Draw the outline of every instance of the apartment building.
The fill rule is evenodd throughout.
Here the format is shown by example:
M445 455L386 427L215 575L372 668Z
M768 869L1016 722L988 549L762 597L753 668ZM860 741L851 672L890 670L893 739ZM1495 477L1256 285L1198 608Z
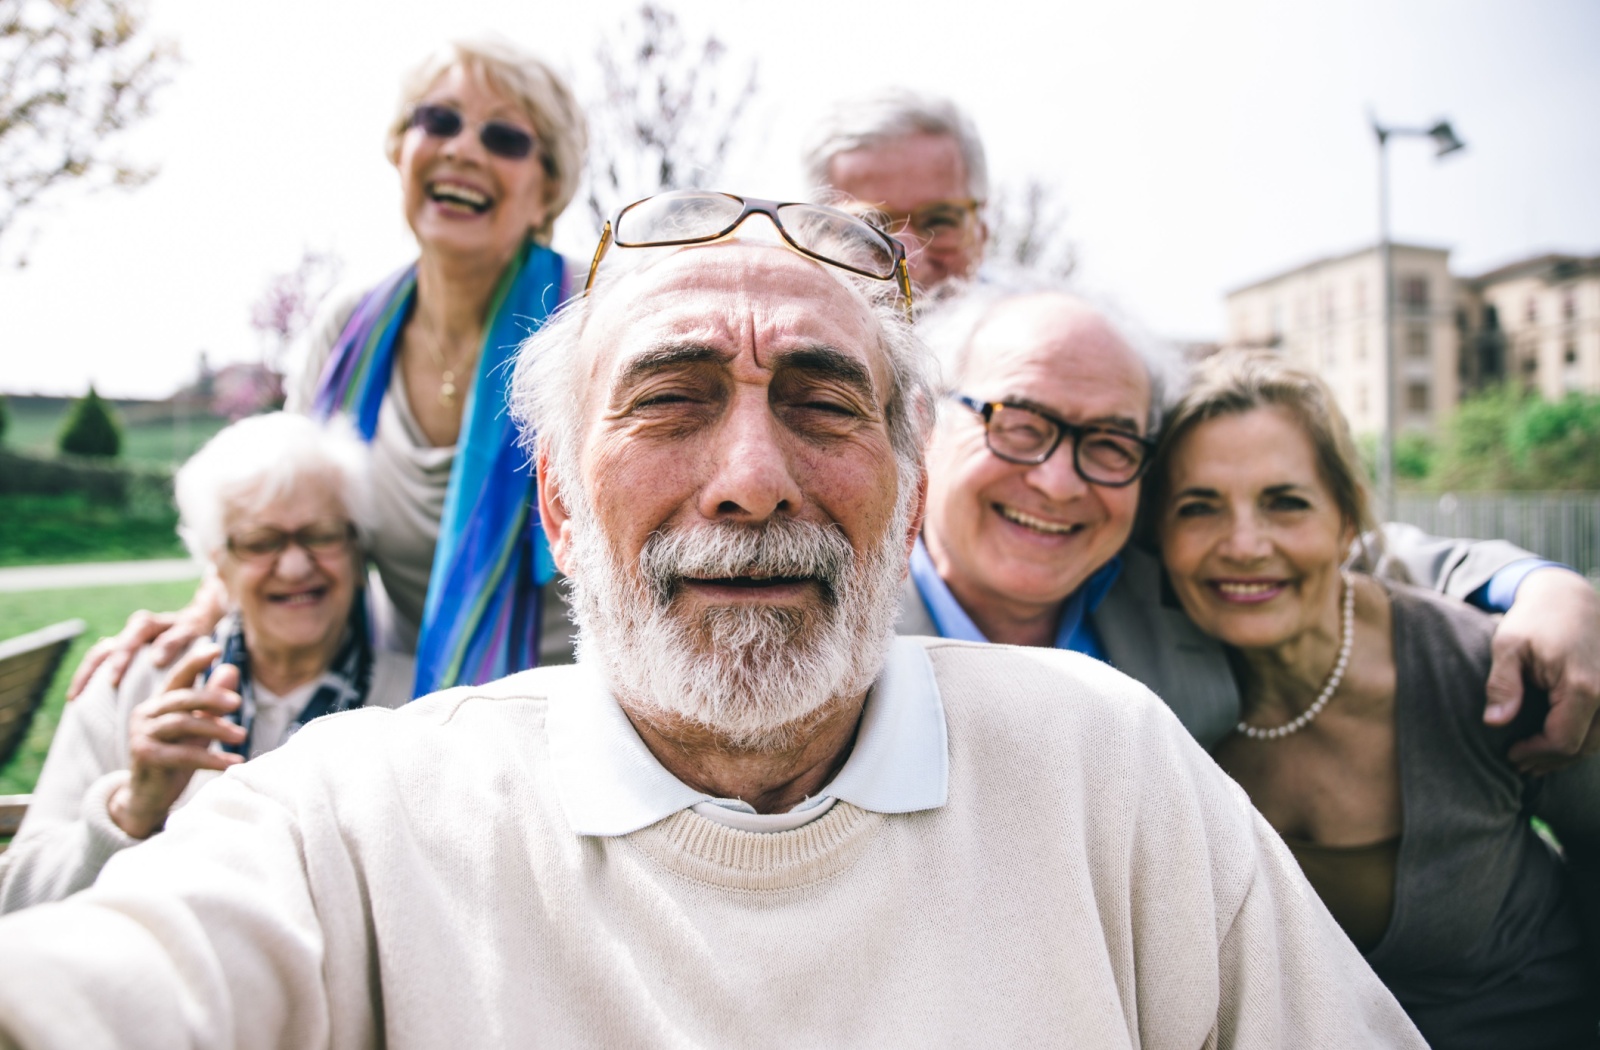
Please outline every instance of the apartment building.
M1549 400L1558 400L1569 392L1600 393L1600 256L1587 257L1553 253L1531 257L1463 281L1464 374L1474 371L1484 373L1481 382L1473 375L1473 386L1499 379L1514 379Z
M1403 429L1428 430L1459 401L1462 333L1457 321L1463 305L1461 284L1450 274L1448 249L1396 243L1391 248L1396 300L1393 324L1397 367L1393 395L1384 388L1381 259L1376 247L1320 259L1226 293L1228 331L1224 345L1272 348L1325 377L1356 434L1382 431L1389 395L1397 398L1397 424Z

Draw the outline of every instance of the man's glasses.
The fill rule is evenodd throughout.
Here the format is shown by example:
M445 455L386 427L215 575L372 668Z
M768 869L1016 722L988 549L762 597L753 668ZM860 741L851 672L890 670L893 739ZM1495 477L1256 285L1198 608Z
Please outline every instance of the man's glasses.
M908 234L923 245L944 249L961 249L969 245L976 231L982 202L972 198L930 201L901 216L879 210L883 227L891 236L900 237Z
M1100 426L1079 426L1034 408L1005 402L981 402L963 395L951 395L956 400L983 418L985 426L987 447L999 459L1022 465L1044 464L1068 435L1073 439L1073 468L1085 482L1109 487L1124 487L1137 481L1149 465L1156 444L1131 432Z
M488 153L507 159L524 159L532 152L535 140L531 133L512 124L492 120L477 126L479 141ZM443 139L450 139L461 133L466 126L463 116L453 107L434 104L421 104L414 108L410 126L422 129L427 135Z
M659 194L623 207L606 225L592 262L585 295L593 285L598 267L611 244L625 248L682 246L716 241L732 234L752 214L766 215L790 247L810 258L868 278L897 281L908 320L912 311L912 289L903 245L865 221L832 207L803 203L784 203L701 190L680 190Z
M256 529L227 538L226 545L229 552L241 562L264 563L275 561L291 543L300 547L314 558L330 557L345 552L356 535L354 526L349 521L328 521L314 524L289 532L273 528Z

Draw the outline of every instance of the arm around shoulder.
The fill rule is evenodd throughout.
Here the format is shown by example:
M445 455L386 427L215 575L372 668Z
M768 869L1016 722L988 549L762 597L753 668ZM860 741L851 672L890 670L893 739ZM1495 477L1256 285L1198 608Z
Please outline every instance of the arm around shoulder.
M1364 537L1352 567L1393 580L1433 590L1463 601L1489 583L1496 573L1518 561L1537 559L1539 555L1502 540L1475 540L1431 536L1413 525L1391 522L1381 526L1375 535Z

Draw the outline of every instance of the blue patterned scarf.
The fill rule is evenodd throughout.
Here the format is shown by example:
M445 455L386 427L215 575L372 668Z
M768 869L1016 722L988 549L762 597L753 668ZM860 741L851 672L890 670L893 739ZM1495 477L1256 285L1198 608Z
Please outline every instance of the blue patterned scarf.
M414 696L459 684L479 684L537 664L540 586L555 577L555 567L539 524L533 474L516 443L516 429L506 409L510 366L521 340L540 327L570 291L562 257L531 241L503 275L491 302L475 380L465 406L462 430L449 482L420 630ZM417 298L414 263L385 280L362 299L335 344L316 391L312 411L323 417L342 412L352 416L365 440L372 440L402 331Z

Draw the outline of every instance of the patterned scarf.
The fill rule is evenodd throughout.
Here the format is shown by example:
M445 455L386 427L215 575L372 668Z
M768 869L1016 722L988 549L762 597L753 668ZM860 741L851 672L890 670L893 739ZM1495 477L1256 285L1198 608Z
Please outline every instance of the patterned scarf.
M330 666L317 683L309 700L290 723L283 738L285 742L306 723L319 716L364 706L371 683L374 662L367 621L364 592L358 591L353 601L343 641ZM257 704L242 622L237 613L229 613L219 624L214 637L223 651L219 662L236 666L240 677L238 691L243 703L228 717L247 731L244 740L236 745L223 745L224 750L249 758L251 750Z
M502 277L489 306L489 318L453 464L420 629L414 696L460 684L479 684L537 664L539 622L539 587L555 577L555 567L539 524L533 474L516 443L516 430L507 410L509 369L521 340L538 328L570 292L562 257L530 241ZM313 412L324 417L341 412L352 416L365 440L372 440L402 331L417 298L415 264L390 276L361 300L334 346L313 401Z

